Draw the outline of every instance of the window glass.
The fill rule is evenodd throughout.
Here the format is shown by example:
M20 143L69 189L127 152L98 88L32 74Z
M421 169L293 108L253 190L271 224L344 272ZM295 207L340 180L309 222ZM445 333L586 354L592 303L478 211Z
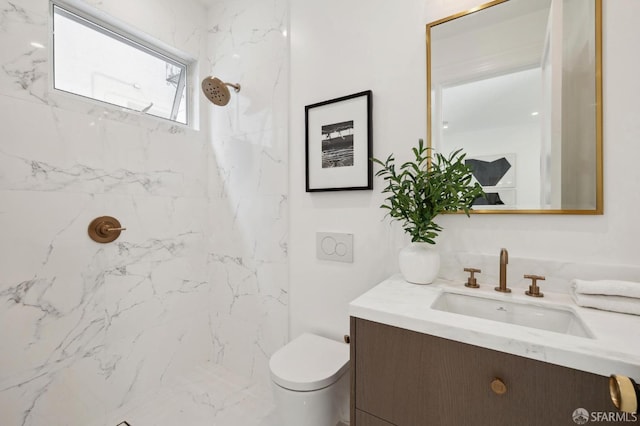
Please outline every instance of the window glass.
M185 124L187 123L187 109L186 88L187 68L185 64L171 58L164 54L133 41L54 4L53 8L54 54L54 88L56 89Z

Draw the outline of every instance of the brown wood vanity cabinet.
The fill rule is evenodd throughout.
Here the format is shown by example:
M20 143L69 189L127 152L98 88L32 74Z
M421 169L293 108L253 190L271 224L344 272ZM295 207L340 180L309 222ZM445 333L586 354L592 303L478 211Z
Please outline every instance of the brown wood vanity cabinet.
M498 426L502 425L547 426L574 425L573 412L580 407L589 411L616 412L609 397L607 377L576 370L428 335L352 317L351 322L351 426ZM620 421L609 423L620 425Z

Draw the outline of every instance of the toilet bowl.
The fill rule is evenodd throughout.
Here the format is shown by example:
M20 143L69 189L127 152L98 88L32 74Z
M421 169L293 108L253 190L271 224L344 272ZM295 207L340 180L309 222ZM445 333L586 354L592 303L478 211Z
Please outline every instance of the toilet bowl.
M349 410L349 345L312 334L304 333L274 353L269 362L276 408L284 426L335 426L341 422L348 424Z

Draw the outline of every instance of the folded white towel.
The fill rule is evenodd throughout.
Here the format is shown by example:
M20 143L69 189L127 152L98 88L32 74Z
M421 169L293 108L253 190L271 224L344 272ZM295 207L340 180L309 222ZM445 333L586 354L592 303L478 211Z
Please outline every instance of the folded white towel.
M571 287L575 293L596 295L621 296L632 298L640 298L640 283L628 281L607 280L591 281L575 279L571 283Z
M640 315L640 299L620 296L607 296L583 294L573 292L572 295L577 305L584 307L588 307L615 312Z
M571 283L571 294L577 305L585 307L595 308L609 311L640 315L640 283L625 281L606 280L594 281L590 281L574 279Z

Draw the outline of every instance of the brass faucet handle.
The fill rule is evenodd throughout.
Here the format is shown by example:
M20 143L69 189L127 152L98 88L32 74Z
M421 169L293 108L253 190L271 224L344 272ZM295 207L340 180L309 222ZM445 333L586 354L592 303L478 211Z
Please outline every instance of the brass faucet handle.
M481 287L477 284L477 281L474 275L476 273L481 273L481 269L471 268L464 268L464 271L470 273L470 275L467 280L467 283L465 283L465 286L471 288L477 288Z
M524 278L527 279L531 279L532 281L528 291L525 291L525 294L532 297L542 297L545 295L539 291L539 286L537 285L537 281L540 280L545 280L545 276L533 275L526 275L525 273Z

